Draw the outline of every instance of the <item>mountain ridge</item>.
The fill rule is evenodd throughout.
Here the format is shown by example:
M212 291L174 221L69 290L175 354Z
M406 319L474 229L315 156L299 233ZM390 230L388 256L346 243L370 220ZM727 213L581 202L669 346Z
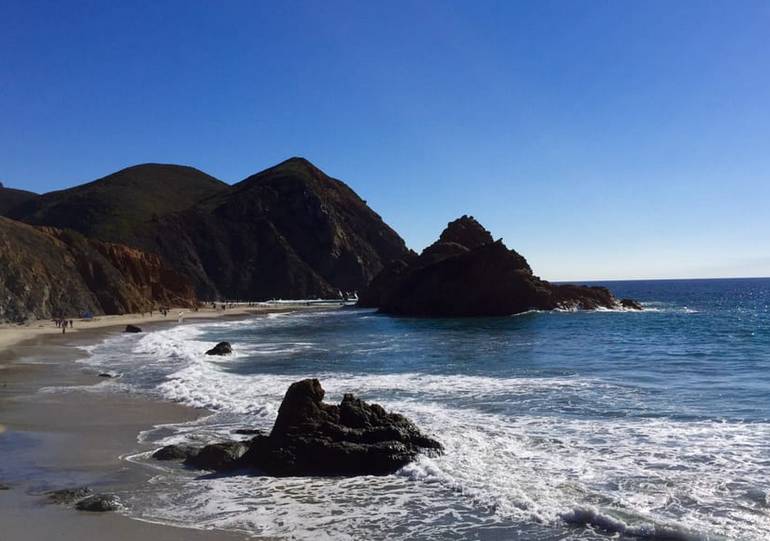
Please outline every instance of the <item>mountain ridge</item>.
M361 289L393 258L402 256L407 250L404 240L345 183L327 175L307 159L295 156L230 185L193 167L152 163L135 165L81 185L33 197L12 209L8 217L30 224L75 230L89 238L133 247L158 256L170 267L191 279L199 296L206 299L236 298L263 300L275 297L337 297L339 292Z

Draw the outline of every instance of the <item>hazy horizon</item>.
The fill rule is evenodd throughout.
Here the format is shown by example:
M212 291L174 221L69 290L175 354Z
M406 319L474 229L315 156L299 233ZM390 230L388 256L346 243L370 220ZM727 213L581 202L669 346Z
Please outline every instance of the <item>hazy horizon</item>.
M455 4L402 2L380 6L350 2L263 4L233 2L222 5L169 2L141 6L8 2L0 28L0 81L0 180L8 187L44 192L87 182L136 163L157 162L191 165L231 184L294 155L306 157L330 175L346 182L417 251L434 241L447 222L468 213L528 259L536 274L553 281L702 278L770 276L768 201L770 197L770 126L766 96L770 94L770 72L761 69L770 45L766 37L770 6L764 3L649 2L637 5L559 2Z

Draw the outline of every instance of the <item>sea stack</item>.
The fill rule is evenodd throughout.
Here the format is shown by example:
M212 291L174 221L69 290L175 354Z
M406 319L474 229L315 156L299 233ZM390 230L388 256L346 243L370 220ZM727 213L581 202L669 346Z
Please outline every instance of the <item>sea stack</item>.
M437 317L500 316L516 314L535 309L546 310L642 309L639 304L630 299L618 300L607 288L551 284L535 275L525 258L514 250L508 249L501 239L495 241L490 233L471 216L465 215L449 224L437 241L425 249L420 255L393 261L376 277L360 296L359 306L379 308L383 312L398 315Z
M415 459L419 453L441 454L444 448L439 442L424 434L408 419L400 414L387 412L381 405L368 403L350 394L345 394L340 405L323 403L325 393L318 379L305 379L292 384L287 391L279 409L278 416L269 436L257 435L248 442L225 442L209 445L190 454L185 460L186 465L197 468L218 471L251 470L273 476L337 476L382 475L393 473ZM189 451L167 447L156 452L157 459L178 458Z

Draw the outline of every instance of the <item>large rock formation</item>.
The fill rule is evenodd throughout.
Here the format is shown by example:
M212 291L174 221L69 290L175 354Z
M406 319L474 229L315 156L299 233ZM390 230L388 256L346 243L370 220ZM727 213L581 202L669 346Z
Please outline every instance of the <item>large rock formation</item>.
M53 228L37 228L0 217L0 321L20 322L29 319L46 319L54 317L74 317L83 312L117 314L144 311L155 305L193 306L197 302L191 282L164 265L157 256L147 254L133 248L88 239L77 233Z
M165 447L156 453L158 459L186 457L185 462L188 466L217 471L248 469L275 476L306 476L310 475L331 476L380 475L392 473L415 459L419 452L441 453L443 449L440 443L421 433L414 424L402 415L386 412L380 405L367 403L347 393L339 406L323 403L324 391L318 379L306 379L292 384L286 393L270 436L258 435L245 444L241 442L228 442L209 445L198 451Z
M361 290L391 259L404 257L408 252L402 239L345 184L326 175L307 160L293 158L231 186L194 169L167 165L147 165L133 167L80 187L44 195L15 208L10 216L34 224L71 228L91 237L132 246L159 255L165 263L192 280L200 296L206 298L239 298L253 300L282 298L336 297L340 291Z
M359 306L375 307L392 314L439 317L498 316L514 314L534 309L550 310L561 309L634 308L639 306L632 301L616 299L607 288L552 284L535 276L525 258L513 250L509 250L501 240L494 241L491 235L473 217L463 216L448 225L438 241L424 250L418 257L410 257L391 263L360 295Z
M401 415L387 412L379 405L366 403L347 393L339 406L322 403L325 392L316 378L292 383L285 396L270 436L258 436L253 439L248 450L239 462L241 466L256 469L272 475L381 475L394 472L416 458L419 451L442 452L441 444L423 434L407 419Z

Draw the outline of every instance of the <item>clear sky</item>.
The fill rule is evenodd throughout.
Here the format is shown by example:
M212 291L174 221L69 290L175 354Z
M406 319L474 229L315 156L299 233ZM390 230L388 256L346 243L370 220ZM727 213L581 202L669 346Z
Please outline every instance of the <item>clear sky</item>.
M536 272L547 279L748 276L770 276L770 1L570 1L261 2L251 1L52 2L0 0L0 178L6 185L38 191L58 189L98 178L128 165L145 162L187 163L231 183L293 155L302 155L349 184L418 251L435 239L448 221L467 212L528 258Z

